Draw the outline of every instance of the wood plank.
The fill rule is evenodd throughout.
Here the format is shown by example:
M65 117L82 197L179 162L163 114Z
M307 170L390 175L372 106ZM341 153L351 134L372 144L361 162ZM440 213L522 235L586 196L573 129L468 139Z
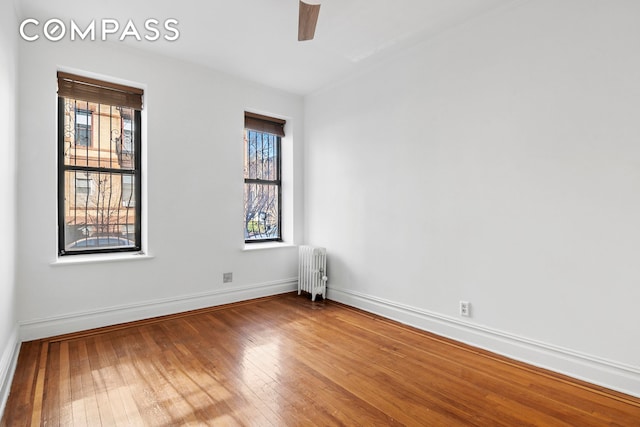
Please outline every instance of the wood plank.
M62 341L57 347L59 360L57 370L59 374L58 383L58 423L63 426L68 425L73 425L74 417L73 419L71 392L71 384L69 360L69 341Z
M38 371L38 366L40 358L41 343L40 340L22 343L18 357L16 368L14 375L10 398L13 404L5 408L5 416L0 419L0 427L9 427L15 424L19 420L21 425L30 425L33 408L34 396Z
M94 394L97 403L100 420L101 425L107 425L111 426L116 425L116 420L110 402L107 387L108 387L103 376L103 370L105 366L103 361L104 359L101 349L96 342L98 337L88 337L85 341L91 372L85 373L91 377L92 389L92 394Z
M38 368L33 404L33 409L31 417L31 427L39 426L41 422L42 416L44 389L48 352L48 343L42 343Z
M77 363L76 370L77 368L80 383L75 383L74 392L74 398L82 399L84 402L86 421L86 425L100 425L101 421L99 408L92 376L91 373L92 371L87 347L85 339L72 342L70 357Z
M307 298L288 294L72 334L22 345L14 381L1 426L44 425L169 425L200 424L231 425L447 425L507 426L516 425L574 425L587 426L640 424L640 399L537 368L336 303L326 301L312 302Z

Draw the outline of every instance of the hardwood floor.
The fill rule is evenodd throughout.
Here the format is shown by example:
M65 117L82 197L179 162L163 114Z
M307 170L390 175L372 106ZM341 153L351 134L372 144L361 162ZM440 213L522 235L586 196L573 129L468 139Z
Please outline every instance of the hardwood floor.
M523 425L620 426L640 426L640 399L548 372L328 301L312 302L306 297L288 294L26 343L22 345L14 381L1 426L57 425L99 426L256 425L340 425L519 426Z

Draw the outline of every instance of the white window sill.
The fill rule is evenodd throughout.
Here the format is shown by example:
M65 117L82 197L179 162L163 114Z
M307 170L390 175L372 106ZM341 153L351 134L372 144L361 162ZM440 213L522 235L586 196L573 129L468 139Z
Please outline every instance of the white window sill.
M244 248L243 246L243 251L251 251L269 249L285 248L289 248L296 247L296 245L290 243L284 242L264 242L262 243L245 243Z
M135 261L153 259L154 257L145 253L135 252L137 253L129 252L123 253L94 254L80 255L70 255L62 257L59 257L49 265L55 266L81 264L102 263L109 262Z

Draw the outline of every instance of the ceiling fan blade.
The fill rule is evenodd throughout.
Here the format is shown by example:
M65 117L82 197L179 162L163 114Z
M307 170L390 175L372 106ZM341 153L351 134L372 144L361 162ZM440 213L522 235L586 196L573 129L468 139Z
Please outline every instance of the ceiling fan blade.
M314 37L315 30L321 4L314 5L305 3L300 0L299 3L299 14L298 37L298 41L312 40Z

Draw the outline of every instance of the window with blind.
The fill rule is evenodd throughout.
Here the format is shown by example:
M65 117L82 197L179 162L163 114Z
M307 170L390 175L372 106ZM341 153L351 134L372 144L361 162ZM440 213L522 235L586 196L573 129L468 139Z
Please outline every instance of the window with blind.
M284 135L285 120L245 112L244 147L244 228L245 242L249 243L282 240L282 217L281 212L282 202L281 179L281 139Z
M141 208L138 202L141 198L141 115L143 90L136 88L59 72L58 79L58 249L59 255L134 251L141 251Z

